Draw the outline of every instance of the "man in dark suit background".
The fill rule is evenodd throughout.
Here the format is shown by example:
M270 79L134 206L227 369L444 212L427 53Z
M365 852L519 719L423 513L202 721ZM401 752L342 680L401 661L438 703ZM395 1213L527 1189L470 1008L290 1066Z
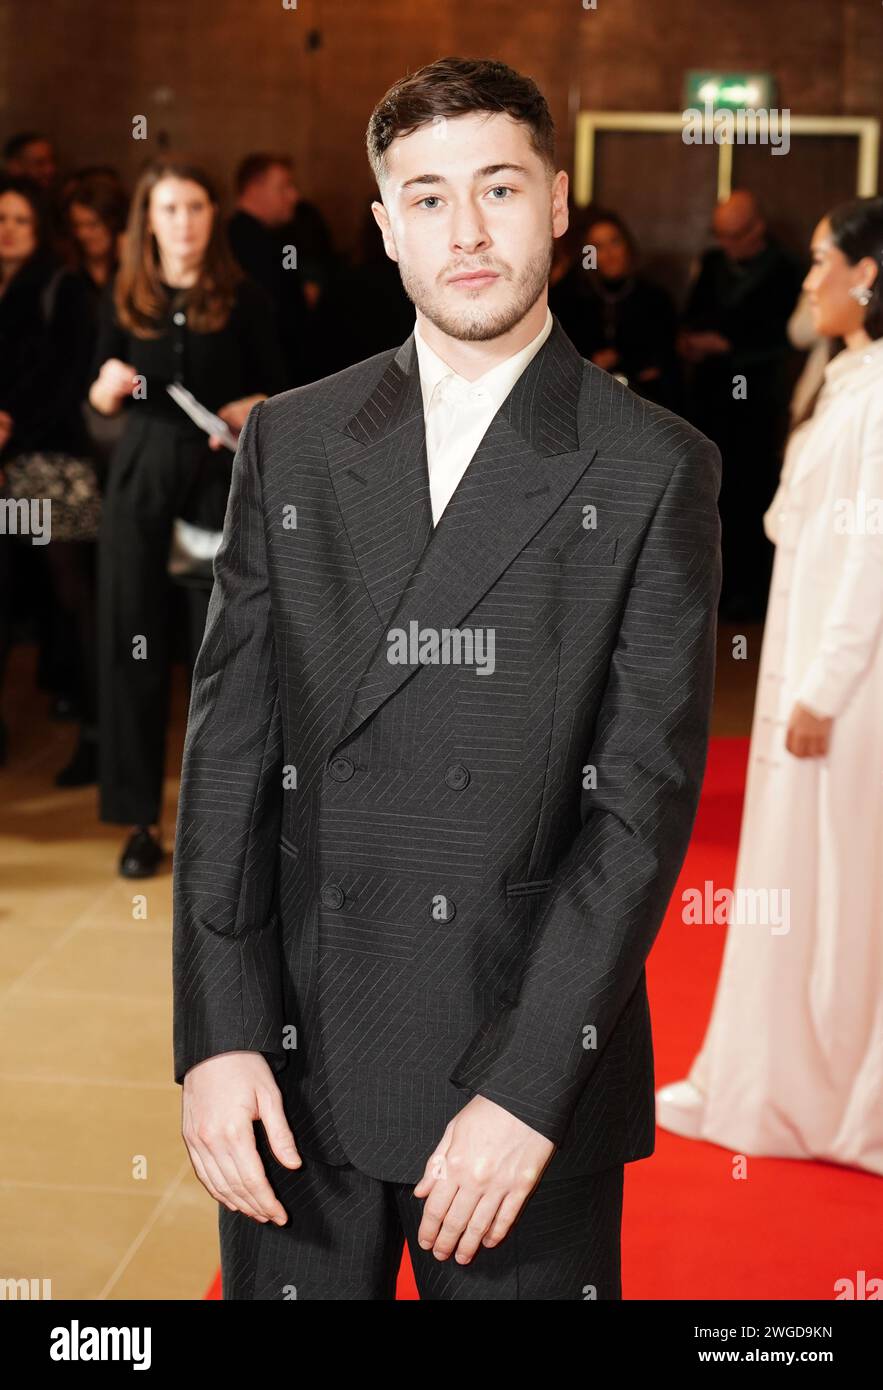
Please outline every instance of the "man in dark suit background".
M241 437L205 636L195 670L181 784L174 867L175 1078L183 1085L183 1134L198 1177L219 1203L224 1298L390 1299L405 1238L424 1299L619 1298L623 1166L654 1151L653 1052L644 967L689 843L706 759L720 578L719 452L699 431L583 360L546 307L553 240L567 228L567 173L555 170L553 122L536 84L499 63L446 58L396 83L370 117L367 149L382 197L373 211L418 317L403 346L254 407Z
M334 255L329 231L319 209L301 196L295 183L292 161L284 154L261 152L248 155L238 165L235 179L237 195L236 208L227 225L230 247L240 267L266 289L278 314L280 334L288 372L288 385L295 386L315 379L316 348L313 340L317 330L317 309L324 286L333 269Z

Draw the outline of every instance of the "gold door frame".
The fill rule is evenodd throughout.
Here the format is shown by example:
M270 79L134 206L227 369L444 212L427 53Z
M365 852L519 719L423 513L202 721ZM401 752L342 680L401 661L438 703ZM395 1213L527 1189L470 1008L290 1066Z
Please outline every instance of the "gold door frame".
M591 200L594 186L596 132L606 130L663 133L684 130L684 113L653 113L582 111L576 116L574 163L574 200L577 207L586 207ZM850 135L858 139L856 196L875 196L878 190L878 173L880 122L874 118L831 116L789 116L789 133L799 135ZM732 189L733 143L723 139L718 146L718 200L728 197ZM702 119L703 137L708 123L704 115ZM743 117L753 127L754 120Z

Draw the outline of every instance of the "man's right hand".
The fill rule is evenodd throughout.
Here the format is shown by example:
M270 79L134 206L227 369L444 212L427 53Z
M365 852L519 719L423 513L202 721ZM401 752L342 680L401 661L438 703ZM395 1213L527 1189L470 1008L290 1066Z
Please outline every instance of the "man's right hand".
M212 1056L188 1070L183 1081L182 1132L195 1172L211 1196L232 1210L238 1210L264 1224L270 1219L282 1226L289 1218L269 1183L256 1146L253 1124L258 1118L262 1121L271 1149L281 1163L295 1170L303 1165L284 1113L281 1095L270 1066L261 1052L233 1051Z

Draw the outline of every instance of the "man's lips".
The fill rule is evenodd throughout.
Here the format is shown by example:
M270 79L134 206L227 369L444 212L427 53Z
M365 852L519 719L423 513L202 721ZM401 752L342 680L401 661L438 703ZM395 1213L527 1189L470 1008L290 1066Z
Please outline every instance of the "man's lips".
M449 283L455 284L456 283L466 284L499 278L498 273L488 270L477 271L464 273L451 277Z

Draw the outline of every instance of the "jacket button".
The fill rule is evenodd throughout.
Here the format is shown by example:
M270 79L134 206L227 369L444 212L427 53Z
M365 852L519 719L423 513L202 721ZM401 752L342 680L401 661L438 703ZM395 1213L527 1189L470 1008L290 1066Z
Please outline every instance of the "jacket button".
M453 789L457 790L464 789L468 784L470 780L470 774L468 768L462 764L453 764L446 769L444 779L447 785Z
M456 913L455 903L447 895L438 894L433 897L430 907L430 915L434 921L447 923L453 919Z
M321 890L320 897L320 901L323 906L333 909L338 909L343 906L345 900L345 896L343 892L339 887L332 885L325 885Z
M329 765L329 770L331 777L335 780L342 782L351 778L354 774L355 768L351 760L345 757L337 757L332 759Z

